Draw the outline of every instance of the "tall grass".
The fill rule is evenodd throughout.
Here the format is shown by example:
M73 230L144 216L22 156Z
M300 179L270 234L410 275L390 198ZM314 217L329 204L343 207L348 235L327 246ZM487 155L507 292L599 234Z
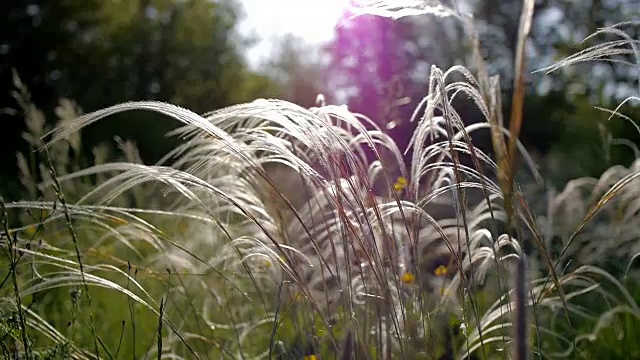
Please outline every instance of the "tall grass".
M472 22L455 8L433 7L412 8L376 7L379 16L396 16L423 12L456 17L465 24L474 45L476 75L460 65L447 70L432 67L427 94L412 117L418 124L410 144L411 162L405 165L401 150L372 120L341 107L322 103L308 110L284 101L262 99L201 115L174 105L156 102L130 102L82 115L71 102L63 102L57 113L61 120L53 130L45 128L44 116L29 101L27 90L17 82L20 102L29 126L25 138L36 151L32 157L18 155L21 178L31 198L20 202L3 202L3 215L0 326L4 355L28 358L243 358L435 359L557 357L600 353L590 344L608 336L608 327L623 327L622 338L630 339L626 355L638 350L634 329L640 316L631 264L621 272L603 267L609 254L630 261L636 260L637 164L628 169L613 167L599 179L577 179L550 200L547 214L529 206L518 181L516 152L536 180L542 177L517 139L523 96L524 50L532 1L526 1L523 13L510 132L502 122L499 81L487 75ZM114 114L136 110L159 112L183 125L169 134L184 141L156 164L143 164L132 143L120 142L119 154L99 146L90 164L79 161L81 129ZM467 126L451 103L459 95L473 99L486 121ZM478 131L491 131L496 159L474 145L472 140ZM637 40L623 37L625 45L637 46Z

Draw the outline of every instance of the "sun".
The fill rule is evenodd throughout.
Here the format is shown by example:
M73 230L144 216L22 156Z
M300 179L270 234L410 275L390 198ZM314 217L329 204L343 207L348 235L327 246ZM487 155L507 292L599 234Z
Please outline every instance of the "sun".
M263 39L280 36L287 34L293 34L309 43L320 43L330 41L334 34L337 23L349 6L350 0L242 0L246 16L245 25L250 28Z

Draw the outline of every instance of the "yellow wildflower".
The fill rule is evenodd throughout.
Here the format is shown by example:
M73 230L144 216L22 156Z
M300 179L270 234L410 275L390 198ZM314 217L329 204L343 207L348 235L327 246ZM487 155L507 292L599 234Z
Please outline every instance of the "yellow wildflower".
M396 182L397 183L393 184L393 189L398 192L402 191L403 190L407 187L407 180L404 176L400 176Z
M318 359L317 356L312 354L313 355L305 355L303 358L303 360L316 360Z
M408 285L410 285L414 282L415 278L415 277L412 273L408 272L406 272L401 276L400 280L404 283Z
M434 271L434 275L440 277L446 276L448 272L448 268L444 265L439 265Z
M37 226L30 226L26 228L24 230L27 236L31 237L31 236L35 235L35 234L37 230Z
M403 190L407 187L408 183L406 178L401 176L401 177L398 178L394 185L394 190L398 192L402 191Z

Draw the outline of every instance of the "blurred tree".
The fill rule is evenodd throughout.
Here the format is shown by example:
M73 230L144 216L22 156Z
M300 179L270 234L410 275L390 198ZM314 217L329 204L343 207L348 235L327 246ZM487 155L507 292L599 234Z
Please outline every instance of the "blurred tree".
M50 1L38 0L10 0L1 3L0 43L0 108L16 109L16 104L9 93L13 89L11 69L15 69L32 93L35 104L50 114L60 97L72 98L87 112L120 102L136 100L161 100L178 104L198 112L208 111L275 92L274 86L268 77L250 71L241 55L242 48L250 42L236 33L235 26L239 16L235 0L191 0L133 0L121 1L73 0ZM153 160L165 152L170 143L158 143L156 138L175 124L152 114L127 114L91 127L85 133L87 147L117 134L136 139L144 158ZM23 125L22 114L5 110L0 116L7 134L0 145L3 154L14 154L19 145L19 130ZM7 155L0 171L10 176L14 170L15 156Z
M316 101L319 94L324 95L327 102L331 103L330 97L327 91L327 84L325 79L327 66L326 58L321 50L305 44L303 40L292 34L283 37L276 46L267 63L263 65L264 70L279 88L277 97L294 103L307 108L317 105Z
M635 20L640 16L640 6L629 0L586 0L578 2L571 0L536 0L534 22L529 42L528 55L536 61L529 61L528 68L532 72L577 52L583 48L582 40L602 27ZM493 1L471 0L471 6L481 32L482 43L486 58L493 71L501 74L505 89L510 89L512 80L512 66L516 47L520 13L522 6L522 0L507 0ZM543 93L554 90L563 92L568 96L589 95L593 101L605 101L620 100L629 95L629 86L637 82L637 76L615 63L593 65L588 71L578 71L574 68L568 68L551 76L540 74L530 74L530 85ZM633 37L637 37L638 26L629 26L624 29Z
M425 16L394 19L370 15L360 15L355 17L347 13L336 29L335 40L327 49L331 56L328 78L330 90L348 104L351 110L368 116L392 136L402 151L406 149L417 123L409 121L417 105L427 93L431 66L436 65L443 68L462 63L466 53L465 45L460 39L461 26L452 19ZM409 161L410 153L404 159ZM459 105L467 109L466 104Z
M381 127L392 129L392 135L402 150L406 147L413 131L408 121L413 110L410 104L416 104L419 98L416 92L419 88L411 77L411 71L418 67L417 63L419 51L411 48L407 40L412 29L409 21L398 21L371 15L364 15L353 18L347 13L337 26L334 41L327 49L331 56L327 77L329 89L338 99L347 103L351 111L365 115L370 118Z
M350 18L347 14L336 29L336 38L329 48L332 57L329 69L329 83L334 90L343 92L351 110L367 115L383 126L387 123L397 120L399 107L406 104L405 98L412 89L409 74L414 65L415 58L407 45L407 40L410 29L410 23L370 15L366 15Z
M621 163L626 164L633 160L633 152L611 149L611 138L622 137L632 140L638 139L631 124L606 122L608 115L593 108L593 106L614 107L625 98L638 93L638 64L630 67L619 60L631 60L618 57L608 63L603 61L569 66L551 74L533 72L597 43L621 39L614 36L594 39L585 44L580 44L586 37L603 27L639 19L640 7L636 2L627 0L586 0L577 2L568 0L537 0L535 7L534 23L526 52L529 58L527 76L529 90L525 108L523 131L520 136L526 145L552 157L555 168L549 171L549 178L560 184L570 178L587 175L597 175L613 164ZM522 0L485 1L473 0L470 3L480 30L484 54L492 72L501 74L505 100L505 114L509 115L510 97L513 76L512 72ZM629 24L620 29L633 38L638 38L640 27ZM627 111L634 111L630 106Z

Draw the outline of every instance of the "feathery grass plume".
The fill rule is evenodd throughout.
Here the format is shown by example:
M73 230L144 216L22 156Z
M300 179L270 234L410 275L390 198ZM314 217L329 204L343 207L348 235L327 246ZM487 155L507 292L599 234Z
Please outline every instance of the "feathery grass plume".
M47 147L108 115L131 110L152 110L172 117L186 125L172 134L183 137L186 141L156 165L116 162L97 165L59 177L61 185L89 175L115 174L82 196L65 212L82 222L77 230L102 235L83 252L97 256L86 277L91 285L101 286L140 302L140 296L111 279L115 274L93 275L93 269L114 269L100 262L104 246L124 246L109 255L123 266L127 255L121 250L132 249L138 260L150 258L148 274L157 278L162 266L169 267L181 281L176 290L191 313L186 315L163 308L162 320L172 325L172 319L193 319L194 326L182 320L170 327L175 331L160 342L170 352L196 351L190 343L203 325L225 344L219 347L242 356L258 356L268 350L252 353L249 344L263 325L282 327L285 320L313 335L316 342L337 352L340 329L353 329L353 337L376 353L407 355L413 353L440 355L437 338L447 326L430 322L456 312L454 304L471 304L478 330L480 316L474 304L472 283L481 280L475 273L475 256L467 239L489 231L483 223L496 216L486 213L502 202L500 189L484 172L497 168L488 156L472 146L470 134L483 126L466 127L449 102L458 94L472 97L485 115L489 112L471 74L460 66L444 72L434 66L421 122L411 142L414 160L410 169L404 166L399 148L373 122L342 107L323 106L307 110L282 101L261 100L200 116L185 109L167 104L147 102L122 104L83 116L52 131ZM151 182L163 185L155 188L168 200L166 209L141 209L113 204L126 193ZM264 169L271 163L287 166L300 178L306 198L295 206ZM474 190L482 189L490 203L475 212L466 210L469 197ZM290 214L287 223L281 224L266 204L277 196ZM402 181L398 186L379 152L389 151L398 162ZM446 218L435 217L429 209L440 200L455 210ZM273 324L274 300L284 303L286 318L279 324ZM78 275L59 274L58 286L78 285ZM178 218L177 231L169 233L163 217ZM371 147L377 159L369 164L361 146ZM286 282L284 295L272 296L282 278ZM469 82L447 82L453 73L462 74ZM461 284L461 291L441 291L450 282ZM228 308L230 312L213 317L212 308ZM379 180L388 190L377 193L372 185ZM47 221L48 227L63 219L62 214ZM191 295L197 291L212 294L208 299ZM46 205L17 203L15 209ZM157 308L148 294L147 312ZM192 275L220 274L217 279ZM135 280L125 276L127 285ZM175 334L180 341L169 341Z
M610 40L594 45L589 46L575 54L571 55L537 71L549 73L560 70L569 66L587 62L598 61L605 61L632 67L635 68L640 64L640 40L632 38L625 29L640 27L638 20L619 23L599 29L585 38L581 43L584 44L598 37L614 36L617 40ZM626 57L632 57L631 61ZM640 94L640 87L638 90Z
M53 142L109 114L136 109L154 110L171 116L188 125L175 132L188 140L164 159L163 164L175 158L175 166L122 163L102 164L62 177L61 182L106 171L119 173L78 200L72 212L85 211L91 221L105 228L115 229L121 242L130 247L132 243L124 229L128 223L160 240L148 240L161 250L154 262L192 273L202 273L212 269L235 277L247 273L240 295L214 289L220 286L202 279L185 284L185 291L196 286L212 291L219 306L232 306L234 299L247 295L248 285L260 303L251 304L268 312L274 305L267 294L272 293L279 277L286 276L291 287L287 293L300 292L305 302L288 304L304 318L304 307L315 310L327 332L329 343L335 343L335 323L356 329L359 337L381 351L405 353L429 336L426 314L433 311L432 293L441 293L444 305L455 299L456 291L442 292L443 265L465 270L455 274L454 279L472 293L467 276L475 259L466 265L461 257L474 258L462 233L489 232L481 225L492 218L487 212L495 204L480 206L476 212L465 212L465 218L436 219L428 211L431 204L449 196L450 206L460 209L467 206L457 195L461 188L470 194L475 189L489 190L493 202L501 202L499 186L481 172L460 162L462 156L476 157L475 162L495 171L496 163L470 143L469 133L482 128L478 125L465 127L454 109L448 108L451 97L463 93L483 104L477 89L465 83L445 83L450 73L434 68L431 87L434 92L426 98L424 115L411 143L415 159L411 169L400 169L405 179L402 186L412 190L405 196L396 191L394 182L381 159L369 164L358 148L363 143L378 152L381 145L402 159L397 147L378 130L366 131L359 116L349 113L345 108L328 106L306 110L285 102L262 100L212 113L204 117L171 105L151 102L122 104L84 116L51 132ZM146 210L147 215L166 215L204 222L205 228L183 245L134 215L144 209L114 207L109 204L130 189L150 182L161 182L163 195L173 199L170 211ZM265 172L264 164L277 163L290 167L301 177L309 197L299 209L294 207ZM201 320L211 328L228 329L235 333L239 352L257 324L255 320L226 319L237 324L227 327L210 320L206 310ZM287 226L278 225L265 206L266 187L272 187L270 194L280 196L293 215ZM381 177L391 191L375 195L370 174ZM105 222L107 212L119 211L125 223L115 228ZM430 264L428 253L450 258L443 264ZM240 309L240 318L254 315L257 308ZM448 118L434 116L435 111L446 107ZM404 274L412 274L416 281L404 281ZM258 273L259 263L269 271ZM428 136L436 142L427 146ZM409 342L407 331L416 339ZM461 68L454 68L469 77ZM417 184L427 184L423 190Z
M499 100L500 93L496 86L499 82L489 78L485 71L486 67L483 60L479 55L479 44L473 23L470 19L465 20L466 27L473 40L473 47L477 64L480 69L481 84L484 84L485 99L489 105L488 112L488 121L491 125L493 144L498 160L498 177L501 189L504 195L508 231L515 235L516 229L515 218L515 210L512 206L516 164L516 158L515 154L517 139L521 125L521 121L524 93L524 72L525 66L524 50L530 27L533 14L533 1L524 1L520 25L515 65L514 93L511 120L509 145L508 150L505 145L503 135L500 129L502 125L501 108ZM379 5L379 8L389 7L394 8L390 5ZM423 8L428 7L427 2L421 2ZM521 298L520 307L524 307L524 300ZM521 254L521 262L525 261L524 254ZM520 309L519 313L524 314L524 309ZM525 278L523 273L518 278ZM420 6L418 3L413 6Z
M554 219L563 220L565 229L576 229L571 233L565 234L560 258L571 256L573 251L580 250L575 241L580 241L577 237L580 232L591 226L603 230L602 224L614 226L620 230L615 232L620 236L630 236L629 232L624 228L626 219L631 220L634 208L628 208L629 204L634 204L637 191L631 185L635 184L638 172L637 160L627 169L619 165L614 166L609 169L598 179L583 178L574 180L568 183L563 192L554 199L552 210L560 212L566 216L562 219L554 215ZM610 61L640 69L640 52L638 45L640 40L634 39L623 30L626 26L639 26L639 22L626 22L600 29L582 41L586 42L598 36L609 35L616 36L619 40L610 40L603 43L591 46L578 53L538 71L552 72L575 64L589 61L602 60ZM640 129L634 120L619 112L622 106L627 102L638 101L639 97L632 96L624 100L615 110L601 109L611 113L610 119L617 116L631 123L640 133ZM623 240L614 244L609 241L605 241L608 248L622 246L630 242ZM616 210L627 216L615 216ZM586 263L593 263L596 259L588 258ZM628 61L625 56L632 56L633 61ZM625 254L625 250L620 250L619 255ZM595 248L588 247L592 254ZM587 231L590 235L595 233L591 231ZM595 245L597 241L589 242ZM637 95L640 96L640 88Z
M512 114L512 128L511 135L516 135L511 137L510 144L510 151L507 152L499 130L495 130L499 127L495 126L492 129L495 151L498 156L498 160L499 168L503 170L499 172L504 179L501 187L504 191L506 197L510 198L511 190L513 182L515 162L513 155L514 146L520 124L518 118L521 111L522 103L516 100L522 99L522 74L524 61L522 57L524 49L523 43L526 38L531 17L532 2L525 2L521 24L518 58L516 62L517 73L516 80L516 88L520 90L514 93L515 99ZM616 29L619 25L599 32L606 32L613 33L624 38L624 41L615 42L601 47L595 47L584 52L587 55L579 54L574 58L568 58L567 64L571 62L580 61L591 58L595 55L599 56L608 55L635 54L637 57L637 52L635 47L636 41L629 38L629 36ZM541 246L540 251L544 254L558 291L560 292L560 298L563 298L562 293L562 289L559 285L559 281L555 273L555 266L550 262L550 258L545 247ZM499 110L491 114L490 121L493 125L501 124ZM481 76L480 83L488 84L492 83L497 84L497 82L493 82L485 76L480 71ZM633 51L625 50L621 50L612 51L611 47L630 46ZM489 96L487 103L493 104L497 103L495 99L499 99L499 96ZM482 64L482 60L478 57L477 62L481 70L483 69ZM500 109L500 107L496 107L490 106L490 109ZM488 91L487 94L495 94L495 91ZM511 210L507 210L508 215L514 212ZM474 49L479 48L476 41ZM624 101L634 100L636 98L630 98ZM509 159L501 163L500 159ZM538 245L543 245L543 242L538 241ZM616 113L619 108L611 113ZM391 14L385 14L388 16L394 16ZM531 222L529 226L536 224ZM473 29L472 23L469 28ZM469 33L475 33L473 30Z
M459 12L445 5L439 0L397 0L393 1L385 0L357 0L353 2L353 9L356 14L368 14L394 18L397 19L408 16L431 15L442 17L457 16Z
M582 178L570 181L562 192L552 198L549 208L548 222L555 237L553 246L557 248L555 256L555 266L567 273L563 277L575 274L586 266L591 267L600 275L610 278L613 286L603 288L602 292L604 296L612 296L611 290L618 290L626 294L625 286L608 273L592 266L600 266L621 277L628 275L637 252L637 241L635 219L637 193L638 159L628 168L618 165L611 167L598 179ZM584 62L603 59L640 69L638 46L638 40L632 38L621 29L630 26L638 26L637 22L628 22L601 29L584 40L590 40L599 35L612 35L620 39L591 46L580 52L541 70L550 72L559 70L564 67ZM627 312L626 304L618 305L615 301L606 303L603 307L606 311L592 315L598 320L594 332L577 335L576 341L589 339L595 343L599 338L593 333L599 333L604 327L609 326L619 311ZM625 116L619 112L622 105L627 102L637 100L637 97L628 97L614 110L600 109L610 113L612 117L617 116L632 123L638 129L633 120ZM627 267L614 265L616 261L622 263L629 261ZM634 61L627 61L624 56L633 56ZM625 281L627 286L637 286L637 284Z
M395 294L401 294L399 277L402 271L412 271L407 257L412 244L402 241L391 248L388 224L389 217L406 206L413 212L425 212L405 201L391 201L355 191L370 184L364 161L353 148L363 141L374 147L374 138L397 153L397 149L378 133L364 131L358 119L341 108L316 109L310 112L287 103L261 101L213 114L206 120L181 109L162 104L147 103L122 105L104 112L120 111L119 107L136 108L156 108L176 116L185 122L197 125L218 138L213 147L195 134L180 151L194 156L179 156L179 166L190 170L183 171L161 165L151 166L121 163L99 165L62 177L61 182L104 171L121 172L78 200L76 207L70 207L71 214L84 211L90 222L117 234L117 238L128 248L138 248L131 240L133 234L126 228L147 228L150 235L158 232L133 215L143 209L121 209L109 205L112 201L131 188L150 181L159 181L168 186L163 190L165 195L175 194L174 210L165 214L184 217L199 210L204 215L190 215L201 219L213 218L213 232L203 238L203 245L190 241L187 246L194 250L179 246L170 251L162 250L159 255L166 256L169 263L194 272L224 265L238 250L240 263L245 264L251 259L262 258L280 266L294 281L315 308L322 309L334 301L339 306L353 309L368 298L390 301L389 324L401 332L403 302ZM300 172L313 195L302 209L291 209L298 221L292 222L283 236L260 200L257 177L266 177L259 166L272 161L282 162ZM441 158L441 162L421 171L411 170L420 178L432 173L437 182L452 176L447 164L447 147L440 144L427 149L427 157ZM232 136L213 126L217 122L226 124L238 120L247 110L263 117L261 121L246 117L245 121L257 121L253 128L240 127ZM69 130L94 120L95 114L89 114L69 126L60 128L54 134L56 139L66 135ZM211 253L200 267L194 259L205 255L201 250L208 245L211 249L221 245L234 251ZM326 287L333 282L351 294L335 297ZM289 150L294 140L298 148L307 145L302 159ZM122 212L116 219L123 219L121 225L113 227L110 212ZM164 249L163 240L151 240L162 233L154 235L148 242L158 249ZM423 201L425 206L436 197L447 192L447 188L438 188L439 193ZM224 166L228 171L221 176L210 170ZM317 163L326 175L321 175L308 163ZM200 157L199 151L207 151L221 156ZM436 221L431 219L436 231L447 237ZM437 238L428 237L425 244L417 244L418 250ZM163 215L160 211L147 210L148 215ZM445 123L430 125L432 132ZM471 176L480 177L471 169L466 169ZM254 285L264 280L254 276ZM288 134L297 134L295 138L286 140ZM467 146L458 142L457 147L462 150ZM334 122L347 125L340 128ZM282 125L282 129L268 122ZM335 239L330 234L341 234ZM403 231L396 225L394 231ZM446 233L455 234L450 228ZM382 164L373 164L384 169ZM187 201L178 201L183 196ZM388 266L392 271L383 271Z

